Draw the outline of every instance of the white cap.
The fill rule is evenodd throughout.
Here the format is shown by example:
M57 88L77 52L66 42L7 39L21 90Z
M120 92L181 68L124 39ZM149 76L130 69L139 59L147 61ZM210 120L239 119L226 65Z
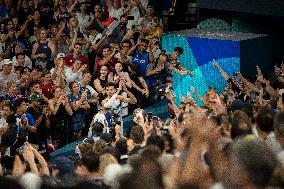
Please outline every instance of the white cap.
M57 55L57 59L61 58L65 58L65 53L60 53Z
M4 65L12 64L12 61L9 59L5 59L1 61L1 64Z

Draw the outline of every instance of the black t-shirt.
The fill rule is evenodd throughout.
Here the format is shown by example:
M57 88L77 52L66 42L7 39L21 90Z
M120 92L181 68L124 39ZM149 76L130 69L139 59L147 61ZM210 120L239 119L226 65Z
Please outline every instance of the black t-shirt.
M39 144L40 140L39 134L38 133L38 129L35 133L29 132L28 131L29 142L33 144ZM41 112L34 109L35 108L29 107L31 108L28 108L27 112L31 114L35 121L40 117L41 113Z

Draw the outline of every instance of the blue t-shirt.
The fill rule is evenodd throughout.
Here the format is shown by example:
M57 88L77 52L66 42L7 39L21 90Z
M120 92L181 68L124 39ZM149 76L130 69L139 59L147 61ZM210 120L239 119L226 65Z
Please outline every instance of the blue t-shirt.
M135 54L134 54L132 58L132 62L134 65L138 65L140 70L140 73L142 77L146 77L146 75L149 59L149 53L146 51L142 54L140 50L138 49Z

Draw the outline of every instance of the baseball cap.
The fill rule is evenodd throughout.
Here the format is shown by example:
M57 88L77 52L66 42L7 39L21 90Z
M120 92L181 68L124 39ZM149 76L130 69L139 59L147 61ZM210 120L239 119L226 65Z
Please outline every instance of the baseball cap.
M12 64L12 61L9 59L5 59L1 61L2 65L5 65Z
M42 95L38 94L33 94L31 97L31 101L35 101L40 100L42 99Z
M66 54L65 56L65 53L61 53L57 54L57 59L61 58L65 58Z
M25 49L25 45L23 43L19 42L18 42L16 46L18 46L20 48Z

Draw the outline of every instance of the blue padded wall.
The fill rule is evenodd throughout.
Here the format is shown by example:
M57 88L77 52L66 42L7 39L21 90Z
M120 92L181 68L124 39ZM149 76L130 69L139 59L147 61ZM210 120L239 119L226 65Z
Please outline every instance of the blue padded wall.
M181 94L185 96L192 86L203 96L210 86L216 89L218 93L221 93L224 89L226 85L226 82L216 68L212 64L212 60L213 58L219 63L222 68L232 76L234 72L240 72L240 42L236 41L213 39L193 37L188 36L176 35L168 34L170 35L164 35L162 39L162 48L168 52L172 52L175 47L179 46L183 48L185 52L180 56L180 61L183 66L194 73L196 75L194 77L186 76L181 76L177 74L173 74L173 89L176 96L176 103L179 104L180 100L179 95ZM197 101L198 105L202 105L201 101ZM195 96L191 92L192 96L197 100Z

